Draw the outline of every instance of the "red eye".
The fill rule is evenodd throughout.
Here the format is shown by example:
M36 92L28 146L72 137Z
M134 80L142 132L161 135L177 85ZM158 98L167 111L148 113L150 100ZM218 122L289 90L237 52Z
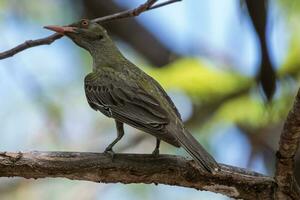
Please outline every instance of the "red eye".
M81 24L83 27L87 27L89 24L88 20L83 20L82 19Z

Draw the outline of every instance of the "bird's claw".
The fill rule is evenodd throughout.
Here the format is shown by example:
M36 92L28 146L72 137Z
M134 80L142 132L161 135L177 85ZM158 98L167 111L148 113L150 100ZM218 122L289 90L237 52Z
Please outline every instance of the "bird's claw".
M155 150L152 152L152 155L156 157L159 156L159 149L155 148L157 149L153 149Z
M107 147L104 152L104 153L109 155L111 158L112 159L114 159L115 152L113 151L111 147Z

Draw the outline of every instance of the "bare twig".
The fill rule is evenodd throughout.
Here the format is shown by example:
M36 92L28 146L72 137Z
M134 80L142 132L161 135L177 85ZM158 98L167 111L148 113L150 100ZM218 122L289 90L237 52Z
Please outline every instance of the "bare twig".
M26 41L23 43L11 49L0 53L0 60L10 57L26 49L37 46L42 45L48 45L52 43L56 40L62 37L63 35L56 33L47 37L38 39L36 40L30 40Z
M117 19L121 19L130 17L134 17L139 15L143 12L157 8L173 3L181 1L182 0L173 0L167 1L159 4L153 5L159 0L148 0L147 2L134 9L129 10L118 13L111 15L98 18L92 20L93 22L97 22L97 23L101 22L101 23Z
M129 10L121 12L111 15L98 18L91 20L94 22L98 22L96 23L103 22L104 22L116 19L120 19L124 18L137 16L141 13L145 11L149 10L149 9L152 5L158 1L159 0L148 0L143 4L142 4L136 8Z
M170 1L166 1L162 3L160 3L152 6L147 10L150 10L165 6L169 4L173 4L172 3L183 1L181 0L168 0Z
M30 152L26 153L0 153L0 177L6 177L17 176L29 178L61 177L76 180L83 180L107 183L115 183L120 182L125 184L134 183L140 183L151 184L149 183L174 185L210 191L223 194L238 199L271 199L272 192L275 187L275 183L273 179L254 172L247 171L240 168L222 165L222 170L213 176L205 172L200 171L193 162L178 156L164 155L157 156L141 154L115 154L113 161L110 155L99 153L54 152Z
M98 22L106 22L118 19L133 17L137 16L146 11L157 8L177 2L182 0L170 0L159 4L153 5L159 0L147 0L146 3L145 3L141 5L136 8L118 13L94 19L91 21ZM56 40L62 37L62 35L58 34L54 34L47 37L38 39L36 40L29 40L9 50L0 53L0 60L13 56L18 53L26 49L37 46L42 45L50 44Z
M276 155L277 159L276 160L276 171L275 178L279 188L276 194L278 199L300 199L300 190L299 186L296 181L294 175L294 158L299 147L300 137L300 89L297 94L294 105L292 109L289 113L284 125L284 126L279 143L279 148Z

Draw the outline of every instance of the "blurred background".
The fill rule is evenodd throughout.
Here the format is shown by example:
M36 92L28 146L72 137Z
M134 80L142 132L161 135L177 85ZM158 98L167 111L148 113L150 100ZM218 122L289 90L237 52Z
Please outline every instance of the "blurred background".
M115 21L104 25L123 53L134 63L159 81L168 92L178 108L188 128L219 162L245 168L269 175L274 173L275 153L283 123L299 86L300 70L300 0L269 0L263 1L241 0L184 0L178 3L144 13L139 17ZM114 121L105 117L89 108L84 95L83 82L84 76L91 71L91 57L67 38L63 38L48 46L41 46L24 51L11 58L0 60L0 151L87 151L102 152L105 148L116 136ZM41 28L45 25L65 25L83 18L94 18L137 6L146 0L49 0L0 0L0 26L1 34L0 51L6 50L26 40L40 38L53 33ZM224 200L229 198L217 194L173 186L134 184L129 185L115 184L103 184L62 179L27 180L19 178L0 178L0 200L32 200L73 199L102 200L167 199L180 200L191 199L209 199ZM126 126L126 135L114 149L118 152L151 153L155 145L155 139L151 136ZM188 156L185 152L163 142L160 153ZM300 177L300 160L298 155L296 170L299 183Z

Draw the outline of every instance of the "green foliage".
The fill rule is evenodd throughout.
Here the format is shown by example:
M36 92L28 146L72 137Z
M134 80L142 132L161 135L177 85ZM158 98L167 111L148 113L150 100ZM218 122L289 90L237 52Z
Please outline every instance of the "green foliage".
M216 114L214 118L214 122L225 122L230 123L247 125L252 127L256 127L261 126L266 124L268 120L266 116L267 115L266 111L264 107L265 106L261 100L257 98L252 98L248 96L250 95L245 95L234 99L230 100L224 103L220 108Z
M268 105L264 103L261 99L256 96L252 95L244 95L228 101L224 103L216 113L213 118L211 123L215 123L222 122L242 125L247 127L256 128L260 128L269 126L269 125L278 123L284 119L288 113L289 105L291 105L292 96L288 95L285 95L278 99L275 99L272 103Z
M298 75L300 70L300 61L299 57L300 53L300 37L299 39L300 31L300 25L299 21L300 13L300 1L296 0L284 1L286 0L278 0L279 3L284 14L285 15L287 16L285 20L286 20L286 27L290 33L290 38L289 45L286 58L282 66L279 70L279 72L278 72L280 76L285 76L289 75L295 77L293 78L297 78Z
M291 40L289 50L284 63L278 72L279 76L283 77L289 75L294 77L295 79L299 75L300 69L300 61L299 57L300 53L300 41L299 37L295 36L298 34L295 34L293 38ZM299 32L300 34L300 31Z
M162 84L164 88L169 89L178 89L183 91L189 96L196 102L201 100L201 103L222 98L230 94L242 89L249 88L253 81L249 78L227 70L225 71L220 69L214 68L208 64L197 59L189 58L184 58L176 61L163 68L157 69L147 69L148 73Z
M46 3L46 1L26 0L27 1L17 0L1 0L0 3L0 17L2 12L13 12L18 11L18 16L21 17L25 22L25 19L34 23L43 23L55 20L56 22L67 23L77 18L81 14L77 11L80 10L73 5L68 1L54 1L51 3ZM47 9L47 12L52 13L52 15L45 15L45 9ZM78 12L75 12L69 9L64 8L71 8ZM1 22L1 16L0 19Z
M287 16L292 16L299 15L300 5L300 1L298 0L288 0L290 1L284 0L277 0L277 1L279 4L279 8L283 9L283 10Z
M209 126L220 123L240 124L241 125L253 128L259 128L267 126L270 124L278 123L284 119L292 102L294 90L290 88L289 84L285 84L285 81L281 82L281 95L273 100L272 104L266 104L262 99L259 93L251 92L255 86L253 78L243 76L235 72L214 68L208 64L197 59L189 58L184 58L176 61L163 68L157 69L147 68L146 71L163 85L167 90L178 89L186 93L192 100L194 105L201 104L201 107L210 106L215 102L219 102L220 105L216 108L215 112L211 120L208 121ZM281 72L289 75L292 72ZM294 62L295 56L290 59ZM281 68L286 70L290 70L290 68Z

